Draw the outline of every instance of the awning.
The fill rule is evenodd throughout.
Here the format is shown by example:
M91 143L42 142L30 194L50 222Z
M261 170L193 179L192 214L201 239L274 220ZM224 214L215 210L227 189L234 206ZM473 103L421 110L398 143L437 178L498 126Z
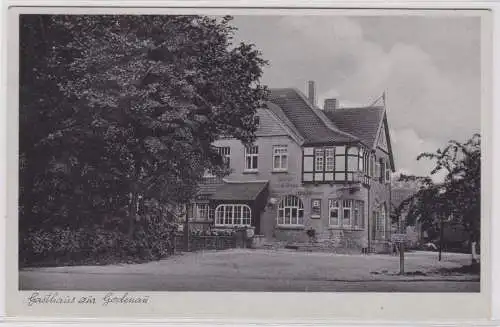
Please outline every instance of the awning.
M213 194L210 198L216 201L254 201L258 199L262 195L267 192L268 186L268 182L266 181L264 182L227 182L223 184L218 186Z

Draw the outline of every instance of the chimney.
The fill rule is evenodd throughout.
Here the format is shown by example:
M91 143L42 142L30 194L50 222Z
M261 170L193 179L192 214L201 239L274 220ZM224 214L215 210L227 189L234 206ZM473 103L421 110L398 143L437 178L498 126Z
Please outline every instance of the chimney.
M316 95L315 82L313 81L309 81L308 84L308 98L310 102L314 105L316 105Z
M323 108L325 112L332 111L336 110L338 108L337 105L338 104L337 99L331 98L329 99L325 99L324 103L324 107Z

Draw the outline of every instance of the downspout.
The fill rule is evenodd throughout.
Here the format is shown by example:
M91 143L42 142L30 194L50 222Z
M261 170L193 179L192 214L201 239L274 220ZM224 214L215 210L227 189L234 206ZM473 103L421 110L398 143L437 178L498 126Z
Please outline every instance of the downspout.
M367 219L368 217L367 227L368 239L367 237L368 242L368 246L367 250L369 254L370 253L371 245L371 232L370 225L371 211L370 200L371 186L371 182L368 186L368 194L367 198L368 206L368 210Z
M391 229L390 229L392 234L392 218L391 220L392 212L392 206L393 208L392 201L392 182L390 178L389 180L389 213L388 213ZM403 231L403 227L402 222L400 224L401 232Z

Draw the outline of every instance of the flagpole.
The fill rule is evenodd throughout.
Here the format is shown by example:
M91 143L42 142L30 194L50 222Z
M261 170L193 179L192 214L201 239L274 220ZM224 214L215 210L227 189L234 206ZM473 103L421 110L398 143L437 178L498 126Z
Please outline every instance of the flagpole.
M383 98L384 95L379 96L375 101L374 100L370 106L374 106L381 98Z
M387 112L387 95L388 93L387 88L384 92L384 108Z

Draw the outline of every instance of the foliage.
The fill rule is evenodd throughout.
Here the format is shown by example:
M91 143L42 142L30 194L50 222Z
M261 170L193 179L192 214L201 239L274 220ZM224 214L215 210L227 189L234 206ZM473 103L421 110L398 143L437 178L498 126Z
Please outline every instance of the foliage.
M425 230L438 228L441 219L446 219L453 223L460 223L469 234L470 241L480 241L480 188L481 148L480 135L476 134L464 143L451 140L444 149L439 149L434 153L423 153L418 156L417 161L423 158L434 160L437 164L430 174L435 174L444 170L446 174L443 183L434 183L430 177L422 177L401 175L400 180L413 182L418 185L418 191L412 196L402 202L393 212L393 219L398 219L405 211L407 215L406 223L413 225L417 219Z
M63 236L53 228L60 228L75 236L77 231L101 228L105 239L121 240L121 236L109 236L107 231L136 238L142 229L141 224L152 215L173 222L184 204L195 196L198 184L206 168L219 175L227 173L221 157L211 143L223 134L233 136L247 143L253 141L255 129L254 114L265 98L267 89L259 82L265 62L252 44L232 44L233 29L230 17L216 18L197 16L156 16L22 15L20 28L20 232L45 239L43 231ZM71 248L75 241L60 246Z
M25 233L20 248L20 266L33 265L88 264L100 263L104 264L122 261L129 262L136 262L160 259L172 253L174 244L173 232L175 226L163 219L158 222L142 222L140 226L136 226L132 238L126 233L116 230L108 230L96 225L94 229L84 228L55 228L51 230L38 229Z

